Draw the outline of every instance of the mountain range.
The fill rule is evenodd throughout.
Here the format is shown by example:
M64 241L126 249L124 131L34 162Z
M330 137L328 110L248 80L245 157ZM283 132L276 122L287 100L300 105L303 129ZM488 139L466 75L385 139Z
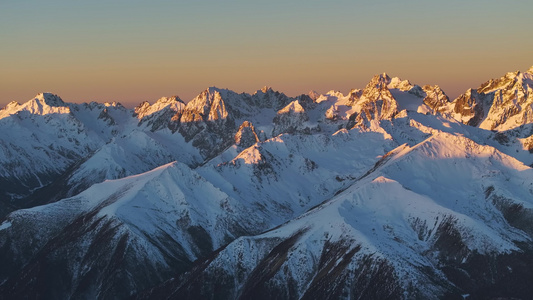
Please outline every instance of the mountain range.
M443 299L529 298L533 291L533 157L533 67L525 72L509 72L500 78L490 80L451 100L439 86L421 86L384 74L375 75L363 89L353 89L345 95L334 90L322 95L312 92L292 98L267 86L251 94L210 87L186 104L177 97L167 97L129 109L118 103L68 103L52 93L42 93L25 103L9 103L0 114L0 298L79 299L252 299Z

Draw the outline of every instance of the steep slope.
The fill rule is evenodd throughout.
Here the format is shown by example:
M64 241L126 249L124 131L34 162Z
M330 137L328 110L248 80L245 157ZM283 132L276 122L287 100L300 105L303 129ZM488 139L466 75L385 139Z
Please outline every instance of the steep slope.
M368 132L348 131L343 129L330 136L325 134L307 135L299 135L283 134L271 139L255 144L239 153L232 147L218 159L214 159L205 165L196 169L201 175L233 198L257 211L269 225L265 230L283 223L328 199L366 172L383 154L393 147L393 141L383 138L383 134ZM225 156L229 160L222 160Z
M20 210L9 215L1 226L0 243L2 265L0 295L15 297L38 295L49 298L122 298L132 293L149 287L167 278L173 272L186 270L197 257L202 257L231 240L258 227L251 211L244 211L241 205L183 164L172 163L143 174L95 185L80 195L51 204L26 210Z
M345 298L434 299L470 295L476 298L493 297L528 297L532 291L526 283L532 279L532 221L525 216L532 216L533 170L490 147L478 145L466 138L441 132L413 147L403 146L388 154L368 174L327 202L280 227L258 236L239 238L181 277L145 294L145 297L211 298L216 292L217 298L230 299L262 296L287 299L308 298L334 299Z
M59 175L80 159L81 159L102 144L101 139L95 138L88 132L87 127L74 116L72 109L57 96L46 93L39 95L22 105L11 103L4 109L0 111L0 158L0 198L4 204L11 204L17 206L16 200L28 195L34 190L50 183Z
M184 105L178 97L161 98L152 105L144 103L132 111L117 103L65 103L56 95L44 93L23 104L11 103L0 111L0 129L2 136L0 143L0 194L0 217L17 208L23 208L51 202L74 195L96 183L144 172L177 159L191 165L196 165L203 161L196 148L186 144L181 136L172 134L170 130L171 118L183 109Z

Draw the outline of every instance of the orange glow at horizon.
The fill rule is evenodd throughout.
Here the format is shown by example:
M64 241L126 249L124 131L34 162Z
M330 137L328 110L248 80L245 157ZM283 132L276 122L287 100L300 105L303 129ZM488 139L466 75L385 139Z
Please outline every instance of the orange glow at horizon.
M153 102L162 96L179 95L186 103L210 85L250 94L266 85L293 97L314 90L320 93L336 90L345 93L354 88L363 88L373 76L384 72L419 85L439 85L452 100L470 88L476 88L485 81L502 76L508 71L527 70L533 63L530 51L533 47L533 40L529 38L529 26L522 26L533 7L533 3L514 3L514 7L494 1L473 1L466 3L454 0L443 3L429 3L418 0L401 4L389 0L371 3L305 1L258 3L234 0L224 4L213 1L190 3L158 1L127 6L117 2L72 3L60 0L48 5L32 0L30 4L0 3L0 37L2 41L0 83L0 108L12 101L24 102L41 92L53 92L69 102L117 101L131 108L143 101ZM494 20L512 12L513 16L503 24ZM478 11L480 4L486 8L482 17Z

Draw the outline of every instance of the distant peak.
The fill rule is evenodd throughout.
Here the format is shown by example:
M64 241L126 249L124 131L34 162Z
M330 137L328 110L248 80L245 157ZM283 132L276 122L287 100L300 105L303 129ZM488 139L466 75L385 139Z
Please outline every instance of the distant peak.
M314 90L310 90L312 91L309 91L307 95L314 101L316 101L320 96L320 94Z
M383 73L374 76L371 81L371 84L377 85L380 84L388 85L391 81L391 77L386 74L387 73Z
M206 88L201 94L201 95L214 94L217 92L221 91L220 90L219 88L213 86Z
M531 74L533 75L533 66L532 66L525 72Z
M263 93L267 93L268 91L272 91L272 88L268 86L264 86L261 90Z
M15 114L21 111L26 111L32 114L44 115L49 114L66 114L70 113L70 107L58 96L54 94L50 93L40 93L33 98L23 104L20 104L16 102L12 102L7 105L4 109L0 110L0 119L10 115Z
M47 93L41 93L37 95L36 95L35 99L37 100L41 100L42 101L49 106L54 107L58 107L65 106L65 104L63 100L58 96L52 93L45 92Z
M113 101L111 102L105 102L103 103L105 107L123 107L123 105L119 102Z
M391 77L386 73L384 72L380 74L375 76L375 77L379 78L380 81L390 81L391 79Z
M305 112L305 110L301 105L298 100L295 100L290 103L285 107L279 111L278 110L278 114L295 113L301 113Z

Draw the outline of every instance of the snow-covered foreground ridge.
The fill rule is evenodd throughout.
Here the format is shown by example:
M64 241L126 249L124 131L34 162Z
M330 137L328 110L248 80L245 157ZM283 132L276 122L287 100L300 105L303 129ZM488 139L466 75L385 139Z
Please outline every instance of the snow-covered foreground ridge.
M533 68L526 72L511 72L498 79L491 80L451 101L438 86L421 86L383 74L374 76L365 88L352 90L346 95L332 91L324 95L313 93L292 98L266 87L251 95L211 87L186 104L177 97L164 97L152 104L145 102L130 111L117 103L72 104L50 93L41 94L23 104L11 103L0 112L0 266L0 296L7 298L130 298L251 298L310 299L391 298L406 299L457 298L467 294L474 298L527 297L532 294L533 268Z

